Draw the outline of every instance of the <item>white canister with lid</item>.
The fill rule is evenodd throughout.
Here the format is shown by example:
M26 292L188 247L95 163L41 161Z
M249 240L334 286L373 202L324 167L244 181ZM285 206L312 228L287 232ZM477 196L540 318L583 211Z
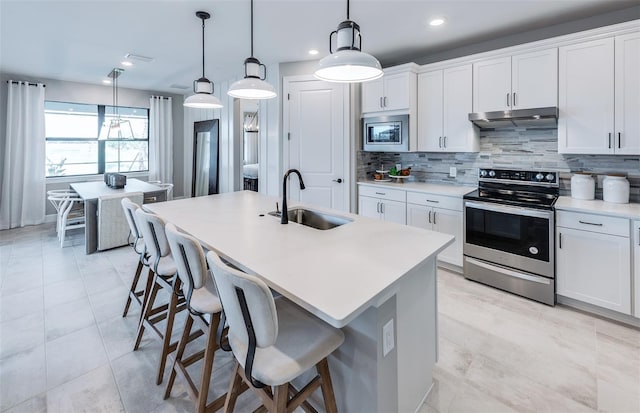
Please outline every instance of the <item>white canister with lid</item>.
M603 180L603 199L605 202L618 203L629 203L630 186L628 181L624 175L620 174L607 174Z
M571 197L576 199L587 200L593 200L595 197L595 181L591 175L591 174L584 172L579 172L572 175L571 182Z

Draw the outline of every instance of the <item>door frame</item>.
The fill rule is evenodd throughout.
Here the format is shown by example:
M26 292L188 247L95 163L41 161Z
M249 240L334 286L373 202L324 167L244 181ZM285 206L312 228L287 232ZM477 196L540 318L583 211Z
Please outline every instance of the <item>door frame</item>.
M343 188L345 204L345 212L353 212L353 204L352 195L355 184L350 177L355 176L355 147L356 143L355 134L350 133L352 129L352 117L351 104L352 88L347 84L342 84L344 89L343 92L343 125L342 130L344 138L343 141L343 166L344 164ZM290 103L289 96L292 84L296 83L314 81L322 81L311 75L283 76L282 115L282 133L281 137L282 147L282 167L281 176L290 168L288 136L290 132Z

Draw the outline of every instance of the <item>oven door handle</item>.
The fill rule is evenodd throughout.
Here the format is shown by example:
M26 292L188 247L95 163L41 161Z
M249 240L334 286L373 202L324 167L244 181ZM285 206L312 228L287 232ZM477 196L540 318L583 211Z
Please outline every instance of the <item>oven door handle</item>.
M546 278L538 276L534 276L525 274L504 268L503 267L489 264L483 262L470 257L464 257L467 261L474 265L512 277L523 279L529 281L547 285L550 284L550 280Z
M527 208L500 205L491 203L465 201L465 207L496 212L499 212L517 215L534 217L543 218L549 219L553 213L552 211L544 211L534 210Z

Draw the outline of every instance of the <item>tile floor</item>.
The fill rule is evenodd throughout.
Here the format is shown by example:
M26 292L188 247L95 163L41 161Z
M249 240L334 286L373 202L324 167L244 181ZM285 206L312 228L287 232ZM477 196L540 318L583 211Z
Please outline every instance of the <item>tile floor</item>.
M0 232L0 412L192 412L194 406L179 379L169 400L162 400L164 386L154 385L160 343L147 334L138 352L131 351L139 312L135 307L125 319L121 317L123 302L135 268L136 258L128 247L86 256L81 232L74 235L65 248L59 248L52 224ZM440 359L434 371L434 388L420 412L640 412L640 331L560 306L551 308L465 280L460 275L441 270L439 274ZM218 355L214 367L220 373L214 381L210 394L214 396L225 391L231 364L230 355ZM258 404L248 392L239 402L238 411L252 411Z

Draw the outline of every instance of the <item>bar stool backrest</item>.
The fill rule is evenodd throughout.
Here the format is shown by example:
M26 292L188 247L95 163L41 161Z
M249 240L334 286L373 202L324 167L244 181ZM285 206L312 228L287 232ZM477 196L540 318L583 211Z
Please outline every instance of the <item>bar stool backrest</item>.
M198 241L191 236L184 233L179 232L173 224L169 223L165 225L165 231L174 261L177 269L177 273L182 283L186 286L187 296L187 301L189 301L193 291L201 288L205 285L206 277L208 274L207 265L203 249Z
M275 344L278 334L278 319L274 300L269 288L263 281L256 277L237 270L225 264L215 252L209 251L206 257L218 290L219 295L229 328L228 332L251 348L249 328L245 322L245 312L250 316L253 331L255 335L255 345L260 348L268 347Z
M167 238L166 239L165 228L166 222L159 216L145 212L140 207L136 212L138 227L143 236L149 257L149 262L153 271L157 273L157 267L159 262L162 257L167 257L170 253L170 249Z

